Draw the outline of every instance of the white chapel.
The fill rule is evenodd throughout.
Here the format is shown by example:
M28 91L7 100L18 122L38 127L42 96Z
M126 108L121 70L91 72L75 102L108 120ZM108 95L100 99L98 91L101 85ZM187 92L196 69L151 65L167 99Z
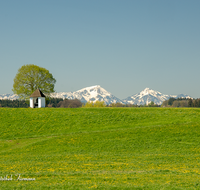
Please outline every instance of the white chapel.
M30 99L30 107L33 108L41 108L46 106L45 99L45 95L41 92L42 91L38 89L36 90L31 94Z

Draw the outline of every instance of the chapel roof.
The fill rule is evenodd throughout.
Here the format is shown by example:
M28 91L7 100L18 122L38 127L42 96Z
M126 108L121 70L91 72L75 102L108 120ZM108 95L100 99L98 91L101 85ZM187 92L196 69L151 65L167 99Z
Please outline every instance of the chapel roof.
M39 97L45 97L45 96L40 89L36 89L31 95L30 97L34 98Z

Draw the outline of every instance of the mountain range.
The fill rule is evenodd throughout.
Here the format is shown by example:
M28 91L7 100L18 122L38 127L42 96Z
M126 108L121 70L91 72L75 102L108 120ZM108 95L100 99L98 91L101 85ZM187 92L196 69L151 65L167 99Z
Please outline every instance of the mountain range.
M147 105L152 101L156 104L161 105L163 101L168 100L170 98L176 98L174 99L181 98L192 98L189 96L184 94L174 95L166 95L148 88L145 88L144 90L137 94L130 96L122 101L125 103L128 103L133 104L142 105L146 104Z
M156 104L161 105L163 101L167 100L171 97L176 98L192 98L189 96L184 94L174 95L166 95L148 88L146 88L142 91L141 92L134 95L130 96L125 99L120 99L110 93L100 86L96 84L96 86L87 87L74 92L65 92L53 93L52 92L51 97L55 98L72 99L78 99L82 102L85 103L89 101L104 101L106 104L117 103L117 102L125 104L134 104L141 105L148 104L152 101ZM18 96L15 94L2 94L4 95L0 95L0 99L8 99L13 100L18 99Z

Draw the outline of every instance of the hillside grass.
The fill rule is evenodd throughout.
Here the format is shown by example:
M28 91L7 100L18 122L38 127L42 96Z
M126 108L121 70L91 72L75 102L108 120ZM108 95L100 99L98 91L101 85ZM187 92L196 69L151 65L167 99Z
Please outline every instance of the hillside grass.
M35 178L35 181L0 181L0 189L167 189L200 189L200 109L191 108L80 108L76 109L44 108L39 109L21 108L16 109L8 108L0 108L0 177L13 175L14 180L19 173L24 178Z

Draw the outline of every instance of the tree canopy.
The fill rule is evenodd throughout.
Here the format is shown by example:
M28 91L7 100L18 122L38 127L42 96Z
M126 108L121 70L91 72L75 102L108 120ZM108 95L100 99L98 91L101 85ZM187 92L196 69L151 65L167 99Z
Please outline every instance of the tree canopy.
M54 76L46 69L38 66L37 65L29 64L30 65L25 65L20 68L17 73L14 79L14 82L12 91L16 94L21 98L28 98L36 89L40 89L44 94L48 94L54 92L54 86L56 82L56 79L52 77Z

